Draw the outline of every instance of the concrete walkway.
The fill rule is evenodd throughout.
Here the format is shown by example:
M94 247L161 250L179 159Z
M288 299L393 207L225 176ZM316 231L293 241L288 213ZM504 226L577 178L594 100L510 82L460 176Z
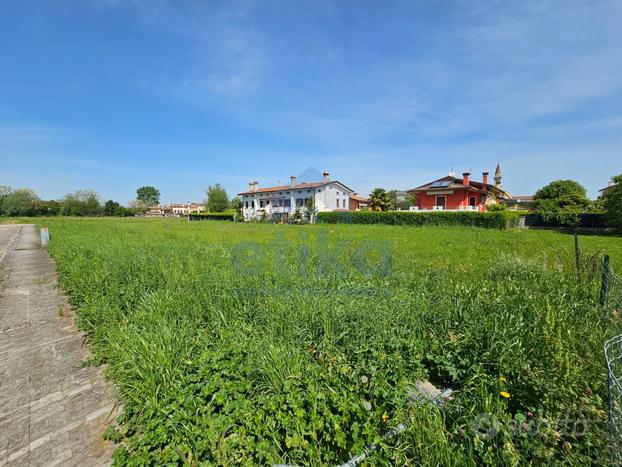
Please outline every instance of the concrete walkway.
M0 225L0 466L8 465L85 466L110 464L113 445L102 440L101 435L111 417L113 404L98 368L82 367L81 362L89 356L83 345L83 334L75 329L66 298L57 288L55 266L45 250L40 248L38 230L32 225Z

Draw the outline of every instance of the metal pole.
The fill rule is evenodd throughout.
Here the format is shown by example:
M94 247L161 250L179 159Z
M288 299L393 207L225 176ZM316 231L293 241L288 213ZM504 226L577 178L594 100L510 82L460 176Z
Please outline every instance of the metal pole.
M600 305L605 305L609 294L609 255L605 255L603 263L602 280L601 284L600 301Z

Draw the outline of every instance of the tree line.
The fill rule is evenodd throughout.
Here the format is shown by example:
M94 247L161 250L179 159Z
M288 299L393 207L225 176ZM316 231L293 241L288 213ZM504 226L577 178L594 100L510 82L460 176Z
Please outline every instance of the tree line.
M82 189L69 193L59 200L45 200L40 198L35 191L29 188L19 188L15 189L7 186L0 186L0 216L79 216L83 217L92 216L110 216L123 217L139 215L160 204L161 193L155 186L141 186L136 191L136 199L130 202L128 207L111 199L103 202L96 190ZM239 211L242 206L242 201L238 196L230 200L224 188L218 183L206 189L207 198L205 202L207 210L211 212Z
M124 217L136 215L136 209L126 207L113 200L108 200L102 203L98 194L94 190L84 189L69 193L59 200L44 200L39 197L34 190L27 188L20 188L14 189L7 186L0 186L0 215L5 216L116 216Z

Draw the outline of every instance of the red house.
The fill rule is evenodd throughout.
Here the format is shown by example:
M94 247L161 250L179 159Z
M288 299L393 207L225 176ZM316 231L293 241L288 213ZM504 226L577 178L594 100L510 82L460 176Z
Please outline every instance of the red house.
M469 172L463 173L463 178L458 178L452 173L444 177L407 191L416 196L416 207L410 209L417 210L486 211L488 206L510 197L508 193L501 189L501 168L497 165L493 185L488 184L488 172L482 172L482 182L471 180Z

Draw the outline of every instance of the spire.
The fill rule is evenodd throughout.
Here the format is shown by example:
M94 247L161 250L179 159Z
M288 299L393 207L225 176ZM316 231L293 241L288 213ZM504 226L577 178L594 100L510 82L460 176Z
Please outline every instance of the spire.
M500 164L499 161L496 167L494 178L495 184L495 185L498 189L500 187L502 178L502 173Z

